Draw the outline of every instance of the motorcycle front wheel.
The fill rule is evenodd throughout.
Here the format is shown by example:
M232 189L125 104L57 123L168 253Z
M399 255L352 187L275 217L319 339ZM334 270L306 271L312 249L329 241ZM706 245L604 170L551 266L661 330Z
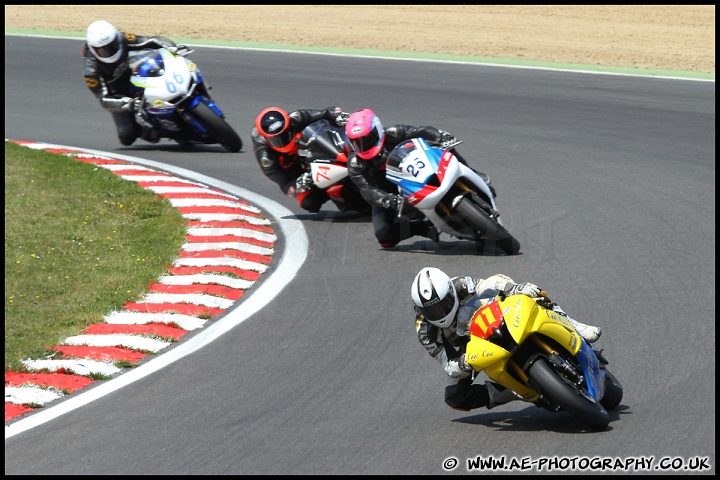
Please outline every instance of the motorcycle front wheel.
M601 400L602 405L608 410L613 410L619 405L623 397L623 387L613 374L608 370L604 368L605 378L604 396Z
M229 124L224 119L220 117L209 107L200 101L191 111L192 115L203 125L218 142L222 146L230 152L237 152L241 150L243 145L242 141L239 136Z
M514 255L520 252L520 242L512 236L507 230L494 219L489 216L484 210L473 202L471 196L465 196L455 207L455 212L478 234L477 245L479 252L488 248L499 248L504 253L508 255Z
M610 419L607 411L603 405L590 399L568 381L563 380L560 376L544 359L540 358L533 363L528 370L529 377L533 380L541 394L583 423L598 431L605 430L609 424Z

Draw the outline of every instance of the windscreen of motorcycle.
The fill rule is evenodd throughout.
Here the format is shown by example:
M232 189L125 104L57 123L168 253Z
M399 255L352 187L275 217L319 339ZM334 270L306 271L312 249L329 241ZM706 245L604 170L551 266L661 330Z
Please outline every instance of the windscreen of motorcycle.
M494 328L498 328L504 318L497 301L489 302L476 294L466 301L460 309L458 314L457 327L457 331L458 335L466 335L468 332L475 336L486 339L492 334Z
M346 135L343 128L331 126L327 120L320 120L309 125L302 131L302 135L298 142L298 153L309 161L316 159L326 159L343 163L347 163L347 155L349 149Z
M164 75L164 64L162 56L158 51L150 50L142 50L129 56L129 66L132 76L141 77L156 77Z
M442 158L445 151L441 149L430 147L423 138L415 138L403 142L396 146L390 154L386 163L386 178L390 181L399 186L404 196L411 196L427 186L438 187L441 182L437 175L443 173L440 167Z

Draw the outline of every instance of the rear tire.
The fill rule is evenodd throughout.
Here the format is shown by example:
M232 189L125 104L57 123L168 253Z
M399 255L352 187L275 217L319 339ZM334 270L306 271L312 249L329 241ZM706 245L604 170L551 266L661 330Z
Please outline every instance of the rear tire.
M605 430L610 420L608 412L600 402L594 402L585 397L574 387L562 379L559 374L541 357L533 363L528 371L529 376L535 383L539 392L583 423L598 431Z
M242 141L239 136L229 124L222 118L217 115L212 109L200 101L192 110L192 113L198 121L204 125L217 142L227 150L234 153L240 151L243 145Z
M520 242L512 236L506 229L477 205L472 200L470 196L466 196L457 204L454 211L467 222L479 237L476 241L478 252L481 253L487 252L488 248L500 249L504 253L508 255L514 255L520 252Z

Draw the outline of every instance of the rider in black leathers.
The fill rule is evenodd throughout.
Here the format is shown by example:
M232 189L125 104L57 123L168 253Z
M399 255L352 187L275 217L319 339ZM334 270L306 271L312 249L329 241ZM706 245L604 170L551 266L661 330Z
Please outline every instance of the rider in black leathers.
M345 127L352 149L348 161L348 172L351 179L360 191L364 198L372 207L372 219L375 235L382 249L396 246L399 242L417 235L426 237L437 243L440 232L416 209L404 201L400 195L388 192L397 192L397 187L385 177L386 161L393 148L405 140L420 137L436 145L453 142L455 136L431 126L422 126L418 127L402 124L393 125L384 129L377 115L371 109L364 109L351 114ZM452 151L464 165L468 164L457 152ZM398 216L398 211L401 207L403 215Z
M327 192L314 186L310 175L305 169L298 154L298 141L304 128L321 119L328 120L333 126L342 126L348 117L339 106L334 106L323 109L299 109L289 113L278 107L269 107L258 113L251 135L255 156L262 171L269 179L278 185L283 194L295 198L302 209L316 214L323 204L331 199ZM347 198L347 204L359 204L361 199ZM343 195L351 195L351 192L344 188Z
M120 32L111 24L102 19L91 24L88 28L82 51L83 63L83 74L88 88L100 101L102 107L111 113L116 126L120 143L127 146L132 144L138 137L151 142L158 142L157 132L148 125L142 127L135 121L136 105L130 95L130 70L128 66L128 51L135 50L166 47L174 53L188 51L186 47L178 45L171 40L161 36L141 36L130 33Z

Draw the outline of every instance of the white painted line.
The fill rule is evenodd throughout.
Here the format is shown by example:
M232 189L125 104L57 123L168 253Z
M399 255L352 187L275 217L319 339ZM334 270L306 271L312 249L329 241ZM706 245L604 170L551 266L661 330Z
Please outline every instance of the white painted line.
M118 175L127 180L137 182L164 182L171 181L175 182L192 184L193 182L186 180L166 175L150 175L146 176L140 175Z
M46 370L53 372L63 369L74 373L81 376L88 376L94 374L98 374L110 376L120 372L120 368L116 367L110 363L87 359L69 359L65 360L23 360L22 362L28 370L38 371L41 370Z
M274 255L274 248L263 247L241 242L203 242L201 243L187 243L182 246L182 251L192 252L218 250L234 250L263 255Z
M191 266L195 267L218 266L229 266L247 270L251 270L261 272L265 272L268 268L266 265L234 258L226 257L218 257L214 258L181 258L174 261L173 266Z
M193 274L191 275L182 275L162 276L158 281L159 283L169 285L215 284L243 290L250 288L255 282L218 274Z
M35 386L5 386L5 402L21 405L31 403L39 405L43 405L58 399L64 395L53 390L45 389Z
M104 317L105 322L109 324L142 324L155 323L176 324L180 328L184 330L191 331L203 327L208 321L190 315L165 313L155 313L133 312L124 310L122 311L114 311Z
M119 171L129 170L140 171L158 171L147 167L131 164L97 164L97 166L114 172Z
M157 352L167 347L171 343L141 335L121 334L103 334L94 335L88 334L68 337L62 342L66 345L79 346L93 346L97 347L120 346L136 350L143 350Z
M168 199L172 205L177 208L183 207L206 206L229 207L245 207L246 205L238 201L206 198L168 198Z
M155 304L164 303L183 303L206 306L216 308L227 309L236 301L210 295L202 294L179 294L157 293L149 293L142 296L136 303L151 303Z
M174 193L179 194L204 194L211 193L231 198L240 200L240 198L224 192L213 190L208 187L199 185L187 180L176 179L177 181L195 185L195 186L148 186L147 188L152 191L159 194L167 193L170 194ZM248 208L258 213L261 211L252 205L247 205Z

